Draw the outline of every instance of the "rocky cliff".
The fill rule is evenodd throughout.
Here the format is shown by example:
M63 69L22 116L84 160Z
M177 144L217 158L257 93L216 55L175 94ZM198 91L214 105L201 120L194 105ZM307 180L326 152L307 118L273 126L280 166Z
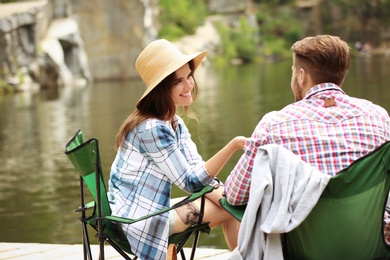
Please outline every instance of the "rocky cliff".
M137 76L133 63L146 42L157 37L156 23L155 18L158 14L156 0L137 0L129 1L125 0L105 1L91 0L87 1L65 0L43 0L39 1L0 4L0 87L6 85L24 89L33 87L50 88L67 85L86 84L93 80L125 80Z
M94 79L99 81L106 80L126 80L137 76L134 66L134 62L139 53L143 49L144 44L157 37L157 24L158 11L157 0L117 0L107 1L91 0L85 1L71 0L71 4L73 9L73 14L80 27L81 34L84 40L85 48L89 61L89 66Z

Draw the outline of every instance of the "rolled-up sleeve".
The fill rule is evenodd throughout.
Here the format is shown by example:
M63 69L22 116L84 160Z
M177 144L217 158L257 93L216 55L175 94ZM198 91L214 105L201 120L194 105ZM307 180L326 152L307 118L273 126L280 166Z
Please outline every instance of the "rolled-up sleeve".
M244 153L241 157L236 165L227 178L224 185L224 194L229 203L233 205L245 205L248 203L250 186L253 167L254 159L257 153L258 148L262 145L267 143L267 128L268 121L263 119L257 126L251 137L245 144Z

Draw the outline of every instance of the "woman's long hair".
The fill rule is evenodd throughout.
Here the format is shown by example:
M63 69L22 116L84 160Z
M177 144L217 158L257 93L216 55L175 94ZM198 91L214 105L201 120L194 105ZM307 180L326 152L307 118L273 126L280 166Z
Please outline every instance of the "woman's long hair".
M174 72L162 81L147 95L140 101L138 103L134 112L130 114L122 124L116 136L115 149L119 148L122 142L132 130L145 120L150 118L154 118L165 121L171 121L176 113L176 106L171 96L171 91L174 85L176 78L176 73ZM189 106L180 107L182 114L197 121L197 115L191 110ZM198 87L194 77L194 87L192 91L192 96L194 101L196 100L198 93ZM192 59L189 63L192 75L194 74L194 67Z

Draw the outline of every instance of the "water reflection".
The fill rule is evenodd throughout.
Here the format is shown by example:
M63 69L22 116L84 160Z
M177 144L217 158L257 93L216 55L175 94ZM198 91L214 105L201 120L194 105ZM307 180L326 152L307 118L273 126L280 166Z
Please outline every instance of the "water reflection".
M79 203L78 176L63 153L66 142L78 129L82 129L86 137L97 137L100 141L104 169L107 180L110 165L115 155L113 144L117 129L131 111L144 90L144 86L140 80L122 83L102 83L87 87L78 87L32 93L21 93L16 95L0 96L0 230L0 241L9 242L74 243L81 243L80 230L77 214L73 212ZM201 68L197 75L201 95L193 109L200 115L200 126L189 122L189 128L200 152L206 160L235 135L250 135L260 118L269 111L279 109L294 100L290 90L291 62L254 65L221 69L209 68ZM390 111L390 105L387 101L390 91L386 83L386 77L390 72L390 59L356 59L353 63L344 87L348 94L369 99ZM220 228L207 235L202 236L200 245L211 247L226 248ZM223 181L241 154L236 154L223 170L220 177ZM179 191L175 190L175 195L182 195Z
M79 227L75 222L77 216L72 212L77 206L78 200L78 176L71 167L63 152L66 143L77 129L83 129L87 136L95 136L101 140L102 151L105 161L109 162L113 156L112 142L117 129L124 117L130 110L132 105L143 90L143 85L138 82L130 83L100 84L95 86L80 88L66 88L59 90L42 91L37 93L21 93L17 95L0 97L0 179L0 226L3 231L0 236L0 241L23 242L80 243Z

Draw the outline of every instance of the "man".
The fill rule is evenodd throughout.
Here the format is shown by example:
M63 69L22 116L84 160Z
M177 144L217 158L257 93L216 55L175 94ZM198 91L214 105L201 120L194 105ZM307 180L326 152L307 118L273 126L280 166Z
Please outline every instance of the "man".
M247 141L244 148L245 152L225 182L224 194L231 205L245 205L248 201L252 168L258 147L267 144L273 143L280 144L299 156L306 162L316 167L322 172L332 176L358 159L390 139L390 119L386 110L366 100L348 96L341 88L350 66L350 49L347 43L338 37L329 35L320 35L313 37L308 37L292 45L293 61L291 83L291 88L296 101L279 111L270 112L263 117L254 130L251 139Z

